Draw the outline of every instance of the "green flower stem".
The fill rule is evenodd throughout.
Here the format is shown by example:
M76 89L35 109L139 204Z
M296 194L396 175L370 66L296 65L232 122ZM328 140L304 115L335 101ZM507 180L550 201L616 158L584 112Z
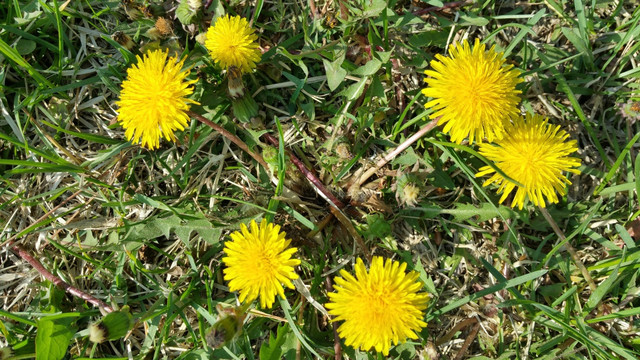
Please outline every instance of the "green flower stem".
M579 258L575 249L569 242L566 242L563 247L570 255L572 259L581 272L583 276L589 285L593 293L596 290L597 286L590 275L588 270L584 264ZM552 228L560 240L563 241L567 238L549 213L547 209L539 206L540 211Z

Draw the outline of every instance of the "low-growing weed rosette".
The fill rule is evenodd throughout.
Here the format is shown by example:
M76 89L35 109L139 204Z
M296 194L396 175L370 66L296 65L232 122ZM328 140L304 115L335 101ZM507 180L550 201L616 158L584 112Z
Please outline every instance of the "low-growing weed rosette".
M431 61L432 70L426 70L425 74L429 76L424 80L428 86L422 91L425 96L432 98L424 107L434 109L433 118L439 118L438 125L444 124L443 133L450 133L451 141L459 144L468 137L470 143L476 142L481 143L485 137L490 142L503 137L504 127L511 117L515 116L519 113L517 106L520 101L519 94L522 92L516 89L516 85L523 81L518 70L514 69L512 65L506 65L501 53L497 53L494 45L487 51L477 38L472 48L465 39L462 44L457 43L450 45L448 58L436 53L436 60Z
M189 116L185 113L190 109L190 105L199 103L188 98L193 92L192 84L198 80L185 80L189 74L189 70L182 70L184 60L178 61L176 57L171 57L167 60L168 52L158 50L149 52L141 57L137 56L137 64L132 65L127 71L127 79L123 81L120 96L120 100L116 102L119 108L118 120L125 130L125 137L133 143L140 142L143 147L154 149L159 147L159 142L162 137L169 141L175 141L174 130L184 130L189 121Z
M407 264L380 257L373 257L369 273L360 257L356 260L355 277L344 270L340 270L341 277L335 277L335 292L329 293L330 302L325 305L335 317L334 321L343 321L338 330L339 336L345 340L346 345L366 350L373 348L387 356L391 346L403 342L408 338L417 339L417 332L427 325L423 320L423 311L427 306L430 298L428 294L420 291L424 285L417 280L419 275L416 271L405 272Z
M276 295L285 296L283 284L292 290L294 286L291 280L299 278L293 268L300 264L300 260L291 258L298 248L289 247L291 240L285 238L287 233L280 231L280 226L272 224L263 219L259 226L254 220L250 224L250 230L245 224L241 224L241 230L230 234L232 241L225 242L224 251L226 255L222 260L226 267L224 271L224 279L229 282L230 291L239 291L239 301L244 302L250 302L260 297L260 308L271 308L275 300Z
M545 198L550 204L559 202L556 192L562 196L566 195L566 185L571 183L563 172L569 172L579 174L580 159L568 156L578 150L576 140L566 141L569 135L558 126L550 125L547 119L539 115L526 114L526 117L520 116L516 117L505 128L505 137L492 144L480 144L479 153L490 160L509 177L522 185L520 186L508 180L489 166L485 166L479 169L476 177L493 174L482 186L487 186L493 183L499 184L497 193L502 195L499 201L501 204L513 190L517 188L511 207L523 208L526 199L531 200L536 206L545 207Z
M261 58L261 52L256 41L258 37L248 23L246 19L239 16L232 16L226 15L216 19L215 24L208 29L206 37L205 45L209 52L212 59L224 69L235 67L246 73L252 71Z

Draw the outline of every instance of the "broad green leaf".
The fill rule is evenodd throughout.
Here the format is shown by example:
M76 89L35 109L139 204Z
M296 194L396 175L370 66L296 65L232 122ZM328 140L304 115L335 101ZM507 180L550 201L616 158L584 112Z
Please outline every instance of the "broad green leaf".
M477 15L471 14L467 14L469 15L461 15L460 18L460 25L463 26L467 26L471 25L476 26L485 26L489 24L489 20L483 17L478 17Z
M419 160L419 158L416 154L412 147L408 147L401 156L396 157L392 162L393 165L412 165L416 164Z
M372 17L378 17L387 6L387 0L367 0L363 2L364 6L363 11L361 15L363 18Z
M181 1L176 10L175 14L178 19L182 25L188 25L193 24L199 19L202 12L202 7L198 8L192 8L191 5L192 2L186 1ZM218 14L219 16L224 14Z
M158 218L138 224L133 224L129 232L125 238L128 241L140 241L154 239L163 236L168 238L173 231L183 243L188 244L193 232L195 232L205 241L210 244L218 243L222 234L222 230L214 226L210 221L203 217L199 218L184 220L176 215L173 215L168 217Z
M514 218L515 213L511 208L501 205L497 208L498 212L490 203L482 203L479 208L471 204L461 204L459 203L455 209L443 209L437 206L428 206L430 205L412 209L424 212L424 216L428 218L434 218L444 214L449 214L454 216L454 221L461 222L474 217L474 222L482 222L494 218L501 217L505 219L510 218Z
M386 237L391 234L391 224L385 220L383 216L379 214L374 214L367 216L366 220L368 225L368 229L366 230L364 234L367 238L372 239L381 239Z
M323 63L325 68L327 79L327 83L331 91L333 91L341 85L347 73L347 71L341 67L344 57L341 57L334 61L335 62L330 62L323 58Z
M366 85L367 79L367 77L364 77L356 83L351 85L340 93L342 95L349 101L352 101L358 98L362 93Z
M364 65L359 67L353 71L352 72L353 75L360 76L366 76L375 74L380 68L382 64L383 63L379 60L374 58L369 61Z
M20 39L16 44L16 48L17 52L21 55L28 55L32 53L36 48L36 42L31 40L24 39Z
M204 347L206 348L190 351L184 354L178 359L183 360L208 360L214 358L214 353L213 355L214 350L208 347Z
M51 317L44 317L37 321L36 348L36 360L57 360L62 359L65 355L71 339L75 332L72 328L71 325L74 320L73 318L63 318L51 319Z

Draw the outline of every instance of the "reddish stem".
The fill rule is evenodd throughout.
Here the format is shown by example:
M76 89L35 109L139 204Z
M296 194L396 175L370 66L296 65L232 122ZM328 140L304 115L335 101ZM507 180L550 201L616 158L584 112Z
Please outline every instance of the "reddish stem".
M345 207L345 204L335 197L309 169L307 169L303 162L296 157L292 154L288 153L291 160L294 164L305 176L336 208L341 209ZM263 135L273 146L278 146L279 142L277 138L272 135L267 133Z
M337 331L339 325L335 322L331 322L332 327L334 336L334 349L335 355L334 359L337 360L341 360L341 347L340 338ZM325 280L325 288L326 286L327 293L333 292L334 290L331 280L329 276L327 276ZM328 268L325 268L325 271L328 271Z
M419 10L413 12L414 15L418 16L426 14L430 12L439 11L447 9L459 7L463 6L467 4L467 1L455 1L457 2L453 2L445 4L441 7L430 7Z
M469 347L476 338L480 328L480 323L476 323L469 334L465 340L465 341L454 359L455 360L462 360Z
M305 164L294 155L288 151L289 158L294 164L326 199L330 204L330 211L353 237L369 262L371 261L371 254L365 245L364 241L348 218L342 213L341 209L345 207L345 204L335 197L323 184L305 165ZM279 145L279 140L269 133L263 135L272 145L277 146Z
M26 261L44 277L63 290L68 293L84 300L109 313L114 311L113 308L102 301L84 292L83 291L68 284L61 279L50 272L36 259L27 251L19 245L13 245L11 250L19 255L23 259Z
M268 171L269 168L268 165L262 157L262 156L256 153L252 152L244 142L240 138L233 134L228 131L221 126L211 121L196 113L191 111L187 111L187 115L195 118L201 122L207 125L219 133L242 149L245 152L253 158Z
M321 16L318 11L315 2L315 0L309 0L309 4L310 12L312 16L312 20L319 19Z

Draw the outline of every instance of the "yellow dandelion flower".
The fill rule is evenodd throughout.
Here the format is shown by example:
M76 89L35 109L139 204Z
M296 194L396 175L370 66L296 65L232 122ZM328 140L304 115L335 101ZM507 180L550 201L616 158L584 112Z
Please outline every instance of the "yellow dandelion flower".
M387 356L392 342L395 345L409 338L417 339L417 332L427 325L423 320L423 312L429 300L429 294L419 291L423 284L417 280L419 275L416 271L405 272L407 264L389 260L384 261L382 257L374 257L368 274L362 259L357 259L355 267L355 277L344 270L339 271L341 276L335 278L335 292L329 293L330 302L326 304L330 314L336 316L333 321L344 321L338 329L338 333L348 346L358 347L366 351L373 348Z
M218 18L214 25L208 29L205 44L213 60L223 68L227 69L232 66L239 68L244 72L250 72L256 67L256 63L260 61L261 57L261 52L256 41L258 37L248 23L246 19L239 16L230 17L229 14Z
M517 70L512 69L512 65L504 65L503 54L495 52L495 46L485 52L485 45L476 40L472 49L466 40L461 44L452 44L449 49L449 58L438 54L430 64L433 70L425 70L427 87L422 90L423 94L433 99L425 104L425 108L433 108L434 112L431 116L435 118L440 117L438 124L446 124L443 129L443 133L450 133L452 143L461 143L468 135L470 144L474 141L481 143L485 137L490 142L503 136L504 126L511 117L518 114L517 104L520 100L519 96L521 92L514 87L522 81Z
M118 120L125 130L125 137L133 143L141 142L142 146L150 149L159 148L159 139L163 137L171 142L175 140L174 130L184 130L190 118L186 113L189 109L191 104L198 104L197 102L186 98L194 92L191 86L196 80L186 81L189 71L182 71L184 60L178 61L174 56L167 60L168 52L157 50L145 54L142 59L137 55L138 62L130 67L127 71L127 79L123 81L120 96L120 100L115 103L119 106Z
M569 135L558 126L549 125L546 118L539 115L526 114L526 117L519 116L506 126L504 138L493 144L480 144L480 153L490 160L510 178L520 183L522 187L506 179L489 166L481 167L475 177L494 174L484 182L483 187L495 183L499 185L498 194L503 193L499 201L501 204L513 190L517 187L512 206L522 209L526 198L530 199L537 206L545 207L545 198L551 203L558 203L557 191L561 196L566 194L565 184L572 184L562 172L581 173L577 168L581 163L580 159L567 156L578 150L575 140L565 141Z
M300 260L290 258L298 248L288 248L292 240L285 239L286 233L280 231L280 226L271 224L264 220L258 225L254 220L250 224L250 231L245 224L241 224L241 231L236 231L230 235L232 241L226 241L224 251L226 255L222 260L226 265L224 279L229 282L230 291L239 291L241 302L254 300L260 296L260 307L265 308L271 308L277 294L284 298L283 284L292 289L295 288L291 281L299 276L295 273L294 267L300 264Z

